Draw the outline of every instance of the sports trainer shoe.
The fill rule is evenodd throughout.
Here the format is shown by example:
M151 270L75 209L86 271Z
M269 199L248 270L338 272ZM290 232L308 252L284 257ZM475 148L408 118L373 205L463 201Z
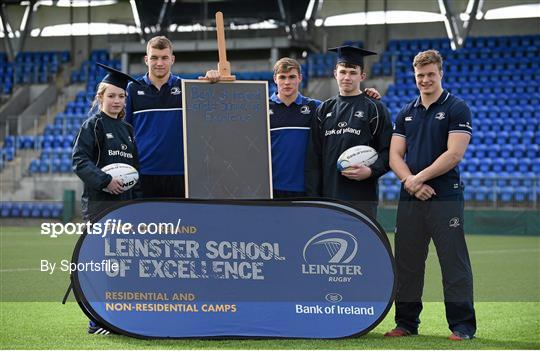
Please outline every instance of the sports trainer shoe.
M108 330L104 328L97 325L94 326L90 325L89 324L88 330L88 334L108 335L112 333Z
M410 331L400 327L397 327L384 334L384 337L404 337L413 335Z
M459 331L455 331L447 338L450 340L456 341L469 340L474 338L475 337L461 332Z

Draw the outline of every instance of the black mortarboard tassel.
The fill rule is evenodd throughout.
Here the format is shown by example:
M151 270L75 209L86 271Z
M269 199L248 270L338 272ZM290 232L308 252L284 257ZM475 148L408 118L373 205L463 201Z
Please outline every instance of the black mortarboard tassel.
M128 84L130 80L139 84L137 80L129 75L113 68L97 62L96 64L101 67L105 69L108 73L102 80L101 82L110 84L120 88L126 90Z
M347 63L361 66L362 68L364 67L363 62L363 56L377 55L377 53L367 50L351 46L342 46L338 47L329 49L329 51L335 52L338 54L337 63Z

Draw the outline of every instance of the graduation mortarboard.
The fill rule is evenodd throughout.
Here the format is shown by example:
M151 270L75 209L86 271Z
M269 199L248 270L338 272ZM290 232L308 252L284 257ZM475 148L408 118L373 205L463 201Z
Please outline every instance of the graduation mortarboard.
M102 80L101 82L110 84L120 88L126 90L128 84L130 80L139 84L139 82L134 78L127 74L113 68L97 62L96 64L101 67L105 69L108 73Z
M338 53L337 63L347 63L361 66L362 68L364 67L363 62L363 56L377 55L377 53L367 50L351 46L339 46L341 47L332 48L327 51L330 51Z

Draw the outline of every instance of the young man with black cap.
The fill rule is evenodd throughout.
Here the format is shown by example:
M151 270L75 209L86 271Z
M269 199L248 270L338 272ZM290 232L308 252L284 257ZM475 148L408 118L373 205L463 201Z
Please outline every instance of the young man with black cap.
M452 333L449 340L465 340L473 338L476 331L476 321L473 300L473 282L472 271L464 234L463 220L464 202L458 164L464 155L472 134L471 112L466 103L442 88L442 58L436 50L428 50L417 55L413 61L416 83L420 95L404 107L397 116L390 151L390 166L403 184L398 207L395 238L395 250L397 274L396 314L395 319L397 327L384 335L388 337L400 337L417 334L420 321L419 316L422 309L421 299L424 281L424 272L429 243L433 239L439 259L443 278L444 298L447 322Z
M378 198L377 190L379 177L389 171L388 154L392 129L389 112L381 102L367 96L360 89L360 84L365 78L363 57L377 54L370 51L350 46L343 46L329 50L339 53L334 75L339 87L339 95L327 100L320 105L311 126L310 137L305 170L307 195L311 196L336 198L350 202L372 216L376 217ZM336 169L337 158L346 150L356 145L367 145L373 147L378 153L378 160L372 166L352 166L341 172Z
M273 186L273 192L274 198L282 198L301 197L305 196L304 168L310 128L312 121L315 117L316 110L322 101L303 96L299 91L302 80L301 66L297 60L285 57L277 61L274 66L274 81L277 86L277 92L272 95L269 100L269 107L271 134ZM380 95L377 90L370 88L363 91L373 98L380 99Z
M181 78L172 74L171 69L175 60L171 41L163 36L157 36L148 41L146 50L145 63L148 67L148 73L138 80L138 85L132 84L128 85L128 95L126 107L126 121L133 125L140 155L140 187L143 197L147 198L158 197L185 197L184 172L183 135ZM206 77L212 82L216 82L220 78L217 70L211 70L206 73Z
M97 215L115 202L133 198L131 189L124 193L122 181L100 170L105 166L115 163L124 163L138 169L138 155L132 126L124 121L125 111L126 88L129 81L137 81L133 78L115 69L98 63L100 67L104 68L108 73L98 86L95 98L89 113L91 116L82 124L73 148L72 155L73 170L84 183L84 188L81 201L81 207L84 221L95 222ZM88 333L106 335L111 332L91 320L89 324Z

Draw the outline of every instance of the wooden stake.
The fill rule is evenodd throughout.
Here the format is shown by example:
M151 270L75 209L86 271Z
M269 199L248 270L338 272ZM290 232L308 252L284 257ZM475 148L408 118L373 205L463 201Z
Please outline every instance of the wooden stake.
M225 39L224 26L223 15L221 11L219 11L215 14L216 24L217 38L219 58L218 67L217 67L220 74L220 80L229 81L233 81L236 79L234 75L231 75L230 63L227 61L226 48L226 43Z

